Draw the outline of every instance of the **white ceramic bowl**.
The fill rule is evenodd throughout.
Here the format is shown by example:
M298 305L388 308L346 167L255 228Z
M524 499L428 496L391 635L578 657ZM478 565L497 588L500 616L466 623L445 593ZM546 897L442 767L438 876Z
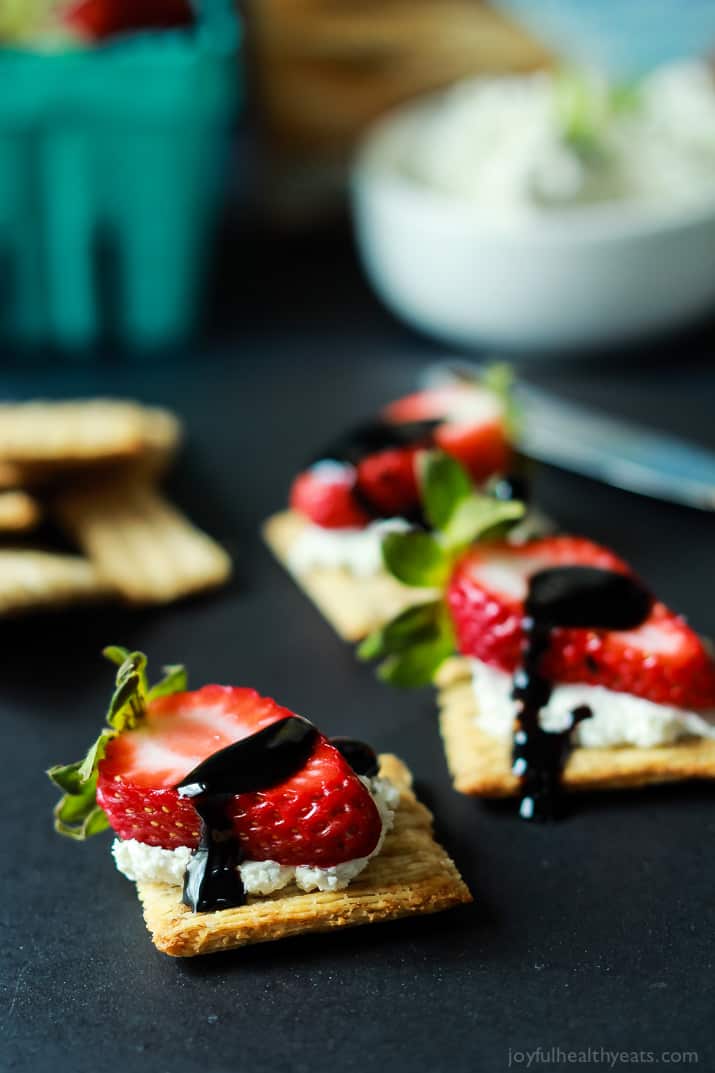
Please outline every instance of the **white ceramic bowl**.
M514 222L491 221L472 204L419 183L402 168L406 147L418 134L431 104L429 100L409 105L381 121L368 136L358 156L352 175L351 196L357 241L367 275L387 306L414 327L451 343L530 349L593 348L658 334L694 320L715 309L715 187L711 201L688 207L646 207L616 203L554 210Z

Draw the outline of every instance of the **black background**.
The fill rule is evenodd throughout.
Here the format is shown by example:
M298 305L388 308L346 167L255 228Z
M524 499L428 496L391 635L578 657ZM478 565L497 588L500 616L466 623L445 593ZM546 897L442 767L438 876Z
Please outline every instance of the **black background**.
M713 846L715 823L711 786L698 785L578 798L571 817L555 826L532 827L517 820L512 805L486 806L453 793L445 769L431 693L400 694L381 686L334 635L260 544L258 523L282 504L294 471L345 423L412 389L421 366L444 352L393 322L366 291L344 238L275 243L246 239L226 254L208 343L167 359L3 365L0 382L3 397L121 394L175 407L187 424L187 447L171 481L176 500L234 553L237 579L223 592L161 610L94 609L7 623L0 629L3 819L3 851L0 955L3 967L1 1068L15 1071L197 1073L249 1071L497 1071L508 1067L509 1049L654 1051L653 1068L667 1068L660 1051L697 1051L699 1069L712 1070ZM403 756L415 772L420 793L436 814L438 832L473 891L476 904L437 916L292 940L189 961L170 960L153 950L132 888L112 867L108 835L77 846L52 834L50 814L54 793L42 769L80 756L101 722L113 675L98 653L110 641L144 649L154 666L183 660L195 685L215 681L256 686L333 733L352 733ZM546 469L538 478L538 499L564 526L611 544L702 632L715 632L712 578L713 518ZM683 339L607 360L523 361L520 370L535 383L715 446L713 332L706 329ZM568 1069L547 1055L533 1070Z

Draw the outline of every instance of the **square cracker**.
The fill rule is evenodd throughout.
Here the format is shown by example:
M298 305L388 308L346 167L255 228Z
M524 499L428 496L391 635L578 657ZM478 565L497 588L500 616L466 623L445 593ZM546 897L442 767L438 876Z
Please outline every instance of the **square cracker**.
M378 922L418 914L434 913L473 900L450 857L433 839L431 814L412 793L410 772L395 755L380 756L380 773L390 778L401 792L393 829L387 836L381 851L345 891L303 893L293 884L269 896L249 897L244 906L207 913L194 913L180 902L179 887L160 884L136 883L146 923L157 949L172 956L185 957L219 951L300 934L329 931L335 928Z
M17 491L0 491L0 533L15 533L31 530L39 523L42 511L39 503L25 491L15 490Z
M0 553L0 615L20 613L36 609L45 609L99 599L111 595L113 590L99 576L93 565L81 557L25 548L1 548Z
M52 487L63 483L110 477L120 472L156 479L165 471L179 446L182 430L180 421L169 410L120 401L88 400L83 402L51 403L0 404L0 489ZM103 429L100 417L106 417L107 427ZM14 453L15 459L10 461L6 452ZM7 429L1 424L9 420Z
M23 470L17 464L0 459L0 490L11 490L23 487L25 483Z
M346 641L357 642L389 621L408 607L435 598L431 590L412 588L403 585L384 571L370 576L357 576L344 568L315 568L299 574L290 567L290 553L302 531L309 523L296 512L288 510L272 516L263 525L263 538L275 556L341 637Z
M467 660L453 659L438 674L440 725L448 766L456 789L464 794L488 797L503 797L518 794L520 780L511 773L511 740L492 737L476 724L477 706ZM652 747L573 748L562 774L563 786L569 790L590 790L632 788L681 780L715 778L715 739L686 738L672 744Z
M135 603L166 603L221 584L231 575L231 561L227 553L205 533L195 527L147 482L129 477L117 477L66 488L56 498L55 507L61 522L92 562L102 580L113 587L127 601Z
M141 452L144 438L144 408L135 403L117 400L95 399L67 401L38 401L0 404L0 460L21 464L102 461L130 457Z

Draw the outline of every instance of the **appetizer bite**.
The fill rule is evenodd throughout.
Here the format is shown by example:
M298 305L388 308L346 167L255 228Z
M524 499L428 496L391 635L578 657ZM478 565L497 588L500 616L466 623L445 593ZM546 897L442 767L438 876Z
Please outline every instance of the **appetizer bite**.
M111 827L116 836L111 850L118 870L135 883L156 948L173 956L189 956L297 934L438 911L472 899L451 860L432 838L431 814L412 795L409 770L394 756L377 757L370 747L349 739L324 737L313 724L251 689L212 685L188 693L184 667L169 667L163 680L149 688L144 654L110 646L104 655L120 666L106 724L82 761L52 768L47 774L64 793L54 812L57 832L81 840Z
M478 487L492 480L496 495L511 497L517 487L516 479L496 479L510 472L515 458L510 441L512 415L508 395L508 375L502 367L493 367L482 383L455 380L411 395L388 405L377 419L353 429L326 448L292 483L289 509L268 519L263 535L276 556L344 639L358 641L409 605L426 598L430 592L419 593L396 580L383 567L381 548L385 534L407 531L414 522L425 524L419 493L419 463L426 450L436 446L460 462Z
M613 552L582 537L554 536L517 544L491 539L472 547L448 539L470 500L459 492L458 477L441 477L440 488L452 487L452 501L443 503L443 531L439 539L415 531L393 539L384 562L405 584L420 583L427 574L442 586L443 599L412 608L362 643L362 658L382 657L381 677L400 685L422 684L435 678L440 691L441 729L454 786L463 793L489 797L520 795L520 814L527 819L549 818L559 809L560 788L589 790L637 786L681 779L715 777L715 661L704 643L685 621L650 594L626 563ZM426 499L438 493L427 468ZM442 469L454 469L455 462L442 458Z

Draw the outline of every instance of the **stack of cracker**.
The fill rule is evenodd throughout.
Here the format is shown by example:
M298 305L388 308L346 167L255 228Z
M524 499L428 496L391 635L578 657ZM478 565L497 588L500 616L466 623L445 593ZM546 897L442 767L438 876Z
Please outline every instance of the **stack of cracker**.
M231 573L231 562L225 551L181 514L162 496L157 484L174 457L181 438L181 425L170 412L126 401L97 399L84 401L9 403L0 406L0 615L112 597L136 604L162 604L223 583ZM45 516L58 523L78 552L69 555L33 545L26 539Z

